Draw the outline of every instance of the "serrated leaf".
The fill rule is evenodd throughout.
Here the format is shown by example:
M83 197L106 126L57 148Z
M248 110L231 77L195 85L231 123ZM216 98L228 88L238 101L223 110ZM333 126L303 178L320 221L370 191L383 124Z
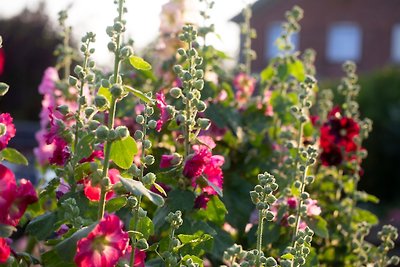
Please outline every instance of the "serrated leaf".
M10 225L2 224L0 224L0 237L4 237L3 238L11 236L12 233L17 230L16 228Z
M57 218L56 214L51 212L52 213L48 212L35 218L31 221L29 223L26 229L27 232L34 236L39 240L44 240L50 236L53 232L55 230L54 228Z
M211 235L205 234L197 234L191 235L180 234L178 237L182 244L175 248L183 255L198 255L200 256L206 252L211 250L213 245L213 238Z
M186 261L190 259L191 259L193 263L196 263L201 267L205 266L203 264L203 260L197 257L198 256L190 255L186 255L182 258L181 263L182 265L183 263L186 267Z
M126 189L127 190L136 196L145 196L152 202L156 205L159 206L163 206L164 204L164 198L159 195L149 190L139 181L134 180L121 177L120 176L120 180L122 184Z
M119 167L123 169L128 169L132 166L134 158L134 156L137 152L138 151L136 142L135 141L131 136L129 136L124 139L117 140L112 143L111 146L110 159Z
M10 163L19 164L27 166L28 165L28 161L25 157L25 156L15 149L11 148L5 148L0 152L3 159L9 161Z
M111 213L117 211L126 205L127 201L127 198L125 197L116 197L111 199L106 202L106 206L105 209L109 212Z
M136 89L129 86L125 86L127 85L123 86L124 89L130 92L143 101L147 103L153 103L153 100L142 92Z
M141 233L142 234L144 238L148 239L150 236L154 234L154 227L153 223L151 219L147 217L142 217L144 218L139 218L137 225L137 231ZM133 217L130 222L130 229L134 229L135 222L135 218Z
M323 238L328 238L329 236L329 232L327 226L327 222L320 216L313 216L312 218L308 218L306 221L308 226L315 232L315 234Z
M152 69L151 65L142 58L137 56L131 56L129 59L131 65L135 68L139 70L150 70Z

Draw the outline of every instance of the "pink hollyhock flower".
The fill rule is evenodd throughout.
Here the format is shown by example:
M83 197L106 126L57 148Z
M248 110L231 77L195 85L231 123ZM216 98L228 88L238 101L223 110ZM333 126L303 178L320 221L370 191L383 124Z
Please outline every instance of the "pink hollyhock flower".
M124 255L129 243L129 234L122 229L123 225L122 221L115 215L106 215L86 238L79 240L77 244L77 252L74 258L74 261L78 267L111 267L115 266L120 258Z
M5 263L8 259L10 255L11 250L6 241L4 238L0 238L0 263Z
M17 186L14 174L12 171L3 165L0 164L0 210L2 211L0 214L0 223L14 226L18 225L20 219L26 210L27 206L37 201L38 199L36 192L31 182L25 179L21 179L19 186Z
M195 150L195 153L189 156L185 163L183 171L183 175L190 179L199 177L203 172L206 167L206 164L210 161L212 154L210 150L205 146L199 146L199 149Z
M307 209L307 215L310 216L317 216L321 214L321 208L317 205L318 201L309 198L306 203Z
M82 158L79 162L79 163L92 162L96 159L103 159L104 157L104 155L103 150L95 150L95 152L94 150L90 156L86 158Z
M172 163L172 162L175 157L174 155L162 155L161 158L160 164L160 168L169 168L173 166Z
M84 193L87 198L91 201L98 201L100 200L101 188L100 184L94 186L89 178L85 178L84 181ZM108 173L108 175L112 185L117 183L119 182L119 178L120 172L116 169L110 169ZM107 200L111 199L114 195L114 191L110 191L106 193L106 200Z
M40 85L39 86L39 93L43 95L48 94L53 94L55 89L55 82L59 80L59 78L58 73L56 69L52 67L50 67L46 69L44 74Z
M1 113L0 116L0 124L2 124L4 125L6 129L4 134L1 136L0 137L0 150L3 150L7 146L9 141L15 136L16 131L15 127L13 123L13 119L10 115L9 113Z
M159 120L157 121L156 130L156 131L160 132L162 127L169 119L169 114L167 110L167 104L165 100L165 95L162 93L156 93L156 104L158 109L159 107L161 115Z
M36 131L35 138L38 143L38 147L34 148L34 153L40 165L45 165L53 154L55 149L55 145L52 143L53 144L48 144L47 145L45 136L47 132L46 130L41 130L37 132Z
M51 164L55 164L61 166L63 166L67 161L71 154L69 149L68 144L65 140L58 136L54 138L53 143L55 146L55 150L54 148L53 154L49 159L49 163Z
M145 267L145 265L146 253L143 251L136 248L135 251L135 256L134 267ZM132 251L132 247L129 245L123 257L126 262L130 262L130 258Z
M221 168L224 163L224 157L219 155L213 155L210 159L210 160L206 166L203 174L207 177L208 181L209 181L219 188L222 189L223 183L223 173ZM207 193L210 195L216 195L217 193L214 188L210 186L202 187L202 191Z
M196 209L205 209L207 208L207 204L210 199L210 198L206 193L205 195L204 193L195 198L194 207Z
M292 209L296 209L298 204L296 197L291 197L287 199L287 203L288 207Z
M244 73L238 73L240 74L236 75L233 81L234 86L236 90L235 98L240 105L245 104L247 100L251 97L255 89L256 81L256 79Z

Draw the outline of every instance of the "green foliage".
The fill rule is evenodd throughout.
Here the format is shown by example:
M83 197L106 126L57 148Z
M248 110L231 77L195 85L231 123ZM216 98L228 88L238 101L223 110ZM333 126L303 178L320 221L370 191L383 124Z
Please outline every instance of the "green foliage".
M28 161L25 157L24 155L23 155L15 149L11 148L6 148L0 151L0 158L2 158L2 160L5 160L11 163L24 165L28 165Z
M135 68L139 70L151 70L151 65L142 58L137 56L131 56L129 59L131 65Z
M123 169L129 169L132 165L134 158L134 156L137 152L138 151L136 143L134 139L130 136L129 136L124 139L117 140L112 143L111 146L110 159L118 166Z

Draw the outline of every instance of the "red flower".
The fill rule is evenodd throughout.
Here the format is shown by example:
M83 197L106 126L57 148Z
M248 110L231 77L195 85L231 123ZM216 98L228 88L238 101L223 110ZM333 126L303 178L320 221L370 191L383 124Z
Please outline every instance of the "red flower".
M136 248L135 251L135 256L134 267L145 267L145 265L146 253L143 251ZM132 251L132 247L129 245L124 256L123 256L126 262L130 262L130 258Z
M195 199L194 206L195 209L205 209L207 208L207 204L210 199L210 197L206 194L201 194Z
M333 144L328 147L325 147L322 152L320 156L322 164L322 165L327 166L336 166L340 164L342 162L343 158L342 152L340 148L337 146Z
M3 49L1 47L0 49L0 75L2 75L4 71L5 61L5 54Z
M170 116L169 115L167 108L167 104L165 100L165 95L162 93L156 93L156 104L158 109L159 107L160 111L160 118L157 122L156 129L156 131L160 132L163 125L168 121Z
M212 154L210 150L205 146L199 146L199 149L195 151L195 153L188 157L188 158L185 163L183 171L183 175L190 179L199 177L203 172L205 168L207 163L210 161Z
M103 159L104 157L104 155L103 150L95 150L95 152L94 150L90 156L86 158L82 158L79 162L79 163L92 162L97 158L98 159Z
M31 182L25 179L20 179L20 184L21 185L17 186L14 174L11 170L0 164L0 223L14 226L18 225L20 219L26 210L27 206L37 201L38 199L36 192Z
M74 258L74 260L78 267L111 267L115 266L120 258L124 255L129 243L129 237L128 233L122 230L123 224L119 218L115 215L106 215L86 238L79 240L77 244L77 252Z
M0 263L4 263L6 262L10 255L10 248L7 243L5 239L4 238L0 238Z
M13 123L13 119L10 115L9 113L4 113L0 114L0 124L3 124L5 127L6 128L5 133L1 136L0 137L0 150L3 150L8 144L9 140L15 136L16 131L15 127Z
M49 158L49 163L51 164L55 164L61 166L62 166L66 163L69 158L71 154L69 149L68 144L65 140L60 137L56 136L53 140L53 145L54 143L55 147L52 157Z
M89 200L92 201L98 201L100 200L101 188L100 184L93 186L91 181L89 178L85 178L84 181L84 193ZM112 185L117 183L118 181L119 183L119 178L120 172L116 169L110 169L108 173L108 175L110 179ZM106 193L106 200L108 200L114 196L114 191L110 191Z
M208 180L209 181L219 188L222 189L223 183L223 173L221 168L224 163L224 157L219 155L213 155L210 159L204 170L204 173ZM207 193L210 195L216 195L217 193L214 188L210 186L202 187L202 191Z

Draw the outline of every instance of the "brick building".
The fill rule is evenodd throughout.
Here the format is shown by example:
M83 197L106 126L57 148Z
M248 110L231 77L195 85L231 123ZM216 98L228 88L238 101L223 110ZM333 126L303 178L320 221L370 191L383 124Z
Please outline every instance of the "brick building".
M277 51L274 43L281 30L281 22L285 19L284 15L286 11L297 5L304 9L304 17L300 22L302 29L300 33L292 39L298 49L302 51L307 48L313 48L317 53L316 67L320 76L336 76L341 74L341 63L348 59L356 62L360 72L367 72L387 65L400 63L400 0L259 0L253 4L253 16L251 22L252 26L257 32L257 39L253 40L252 47L257 53L257 58L253 63L253 70L258 71L264 68L270 58L276 55ZM241 14L232 19L236 22L241 21Z

